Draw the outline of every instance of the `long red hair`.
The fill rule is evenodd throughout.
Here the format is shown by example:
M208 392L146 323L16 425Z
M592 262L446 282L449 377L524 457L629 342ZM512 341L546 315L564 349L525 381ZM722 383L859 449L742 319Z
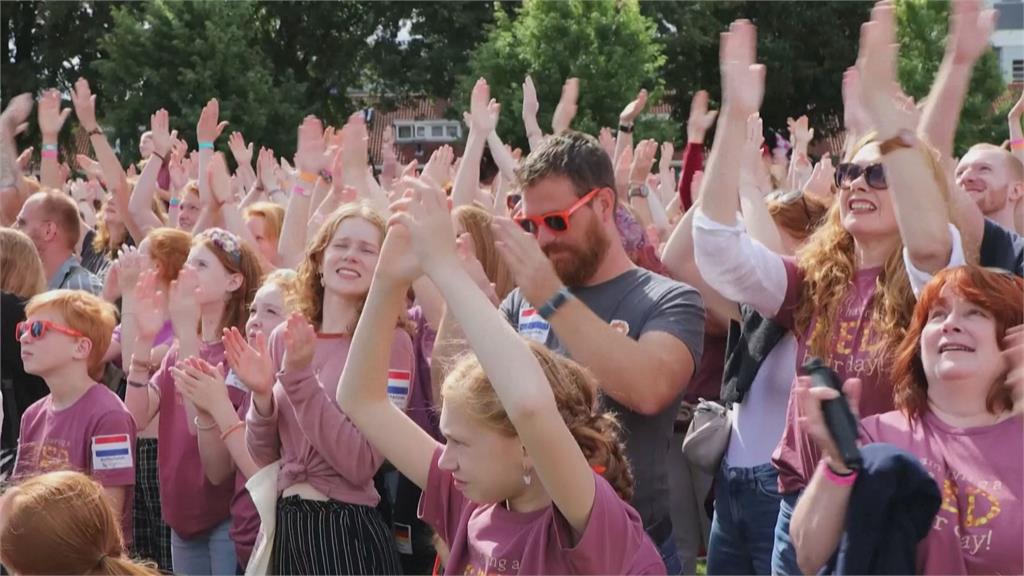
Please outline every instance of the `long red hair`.
M948 286L959 296L986 310L995 319L997 341L1001 343L1008 328L1024 323L1024 279L1011 274L970 265L941 270L923 289L918 300L904 338L896 350L891 371L895 407L903 412L910 418L919 418L928 407L927 393L928 385L921 357L920 337L932 308L938 300L943 287ZM1011 392L1001 379L993 383L986 399L986 408L993 413L1012 406Z

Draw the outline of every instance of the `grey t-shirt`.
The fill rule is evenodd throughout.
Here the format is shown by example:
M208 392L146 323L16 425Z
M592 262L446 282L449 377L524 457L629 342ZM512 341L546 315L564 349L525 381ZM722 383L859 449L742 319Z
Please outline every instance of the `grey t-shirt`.
M646 332L659 331L673 335L686 345L693 357L696 369L702 354L705 312L700 293L691 287L640 268L634 268L602 284L570 290L574 295L599 317L637 341ZM669 443L673 432L673 424L684 395L681 391L672 403L659 413L651 416L636 413L606 395L601 395L601 407L617 415L623 430L623 438L635 478L635 490L632 504L640 514L647 529L669 516L669 493L667 473ZM500 308L510 323L524 337L543 343L551 350L569 356L546 321L542 319L533 307L521 297L519 290L515 289L505 299Z

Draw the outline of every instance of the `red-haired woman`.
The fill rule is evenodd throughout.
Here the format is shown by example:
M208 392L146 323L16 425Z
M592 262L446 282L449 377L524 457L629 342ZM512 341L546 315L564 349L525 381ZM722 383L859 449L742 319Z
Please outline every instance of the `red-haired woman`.
M1021 325L1024 320L1024 279L1008 274L970 266L942 270L923 290L904 340L895 352L892 374L896 410L862 419L860 436L863 443L885 442L916 455L942 491L942 504L927 536L917 545L917 573L958 574L1024 574L1022 507L1024 503L1024 420L1020 412L1020 372L1023 366ZM806 429L825 453L793 516L791 532L801 570L812 574L830 557L840 539L854 481L838 477L855 474L845 467L823 421L819 401L836 395L834 391L807 388L807 380L801 379L800 400L807 416ZM856 399L859 382L850 379L845 386Z

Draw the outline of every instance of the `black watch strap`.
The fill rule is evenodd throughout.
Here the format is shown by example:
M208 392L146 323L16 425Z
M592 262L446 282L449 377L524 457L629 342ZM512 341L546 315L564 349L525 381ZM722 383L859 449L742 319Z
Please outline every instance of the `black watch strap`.
M563 286L546 302L537 309L538 314L544 319L547 320L562 306L574 296Z
M618 129L619 132L628 133L632 133L633 131L634 126L631 124L627 125L623 124L619 124Z

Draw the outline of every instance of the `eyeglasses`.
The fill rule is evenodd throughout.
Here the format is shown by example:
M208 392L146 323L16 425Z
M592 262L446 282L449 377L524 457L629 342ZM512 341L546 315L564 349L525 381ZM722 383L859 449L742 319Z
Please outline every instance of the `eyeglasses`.
M556 233L563 233L569 230L569 219L577 210L591 201L602 188L595 188L582 197L569 208L565 210L550 212L542 215L534 216L515 216L514 219L525 231L536 236L539 232L541 225Z
M849 185L863 174L869 187L878 190L883 190L888 188L883 165L879 163L870 164L863 167L857 164L851 163L842 163L837 166L835 174L835 183L837 187L849 187Z
M507 207L510 212L515 210L521 200L522 196L521 194L508 194L506 198L506 203Z
M50 329L73 337L84 337L84 334L76 330L45 320L38 320L31 322L23 321L16 324L15 334L17 339L20 340L27 334L33 339L41 339Z
M766 202L776 202L785 206L791 205L798 200L800 201L809 227L813 225L813 219L810 214L805 195L800 189L788 191L777 191L772 193L765 197Z

